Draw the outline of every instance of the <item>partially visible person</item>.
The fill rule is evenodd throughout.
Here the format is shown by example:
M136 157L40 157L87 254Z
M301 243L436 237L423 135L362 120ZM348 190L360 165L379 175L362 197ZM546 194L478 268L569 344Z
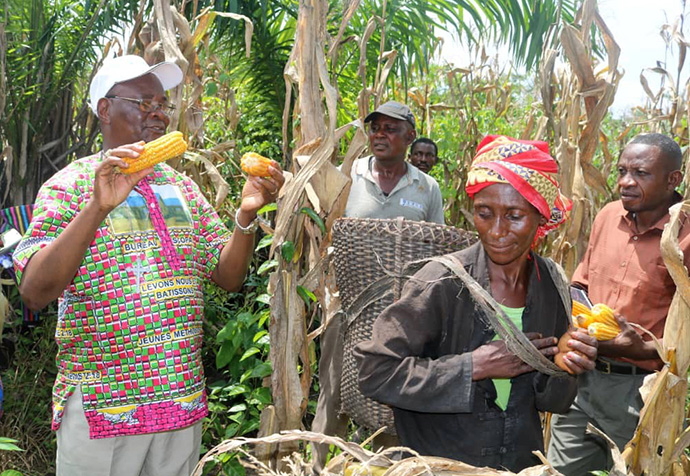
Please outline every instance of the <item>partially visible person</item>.
M365 118L371 155L355 160L351 172L352 184L344 216L349 217L387 219L402 217L409 220L430 222L444 224L442 199L439 186L435 179L410 166L406 161L407 149L416 137L415 118L409 107L394 101L383 104ZM329 435L346 436L349 419L347 415L341 414L341 401L340 388L344 349L344 342L341 315L337 314L325 329L320 339L319 381L320 389L312 430ZM328 445L314 445L314 466L317 471L321 471L326 459ZM388 444L381 437L380 444Z
M516 472L540 462L532 452L544 449L539 411L559 412L567 410L576 393L576 378L572 376L551 376L540 373L511 352L497 334L471 296L467 286L442 264L431 261L408 280L398 301L387 308L375 321L372 339L361 343L355 349L361 390L365 395L393 407L397 432L402 444L422 454L452 458L475 466L507 469ZM474 219L480 241L467 249L451 254L481 286L489 292L517 327L523 331L543 356L551 358L558 352L557 341L569 328L570 312L567 283L555 269L555 264L535 254L532 248L537 239L565 220L569 201L560 195L557 179L557 165L544 142L518 140L504 136L487 136L480 144L468 175L466 191L473 199ZM564 361L574 375L593 369L597 342L583 331L573 331Z
M638 324L662 340L666 318L676 287L666 268L660 252L660 240L664 227L669 221L669 207L683 199L676 189L682 181L682 151L675 141L661 133L639 134L624 149L617 163L619 200L608 204L598 213L593 223L587 250L572 278L573 284L586 290L592 303L605 303L614 310L622 331L615 339L600 342L596 370L580 377L578 381L578 395L569 411L552 419L550 444L547 459L566 476L584 476L595 470L609 470L613 463L608 447L602 439L586 433L587 424L591 423L612 438L621 451L633 436L643 404L639 391L646 376L661 368L663 364L650 337L633 328L630 323ZM690 270L690 222L684 213L679 234L680 247L684 254L684 263Z
M421 137L416 139L411 145L408 160L409 162L423 172L428 174L438 161L438 148L436 143L430 139L425 137Z
M128 165L122 158L138 158L145 143L164 135L170 122L168 114L172 107L165 92L182 82L183 72L173 63L160 63L151 67L140 57L127 55L105 62L90 84L90 104L99 121L103 137L103 151L71 163L48 180L39 191L31 224L13 256L22 299L33 309L39 309L59 297L55 338L58 344L57 375L53 389L52 428L57 431L57 476L189 476L199 459L202 420L208 412L201 353L204 310L203 281L209 278L228 291L240 290L254 249L257 210L274 200L285 179L279 166L274 161L266 178L250 177L243 186L241 203L235 216L235 230L231 233L192 180L163 163L129 175L120 172Z

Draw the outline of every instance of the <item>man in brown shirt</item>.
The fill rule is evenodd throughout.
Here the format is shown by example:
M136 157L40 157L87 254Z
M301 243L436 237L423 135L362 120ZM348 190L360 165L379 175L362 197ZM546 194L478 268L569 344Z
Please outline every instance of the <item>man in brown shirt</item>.
M633 436L643 403L639 391L646 375L661 368L662 364L650 337L637 332L629 323L636 323L653 333L658 338L662 338L667 313L675 291L675 285L664 264L660 251L660 240L664 225L669 221L668 208L683 198L674 190L681 182L682 153L678 145L670 138L660 133L637 135L623 150L618 163L618 189L621 199L607 205L599 212L593 224L587 251L572 279L573 284L586 290L592 302L606 304L616 310L622 331L616 338L599 343L599 357L595 370L581 376L578 381L578 396L567 414L554 415L548 458L555 468L567 476L583 476L594 470L608 470L613 463L603 439L585 434L587 423L591 422L613 439L621 450ZM678 238L685 257L685 263L690 269L690 227L685 216Z

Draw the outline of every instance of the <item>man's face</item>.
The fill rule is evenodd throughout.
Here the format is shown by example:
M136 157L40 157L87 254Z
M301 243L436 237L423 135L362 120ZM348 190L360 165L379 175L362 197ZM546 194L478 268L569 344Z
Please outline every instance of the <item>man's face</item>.
M662 210L667 208L671 197L676 186L666 163L657 147L644 144L630 144L623 151L617 165L618 175L617 186L623 206L628 212L640 212Z
M140 105L133 101L113 98L108 100L109 104L109 112L111 143L117 145L133 143L141 140L148 142L164 135L169 124L170 120L164 108L155 108L149 112L142 111ZM152 74L147 75L115 85L108 93L108 97L115 96L132 99L149 101L154 104L167 104L167 98L159 80Z
M474 195L474 222L482 245L491 261L500 265L507 265L525 257L529 251L536 235L538 227L547 221L511 184L497 183L486 187Z
M384 161L404 161L408 147L414 140L416 136L416 132L408 122L389 117L382 114L376 114L370 122L368 130L368 135L370 150L377 160Z
M436 148L432 144L423 142L417 142L412 148L410 152L410 161L412 164L423 172L428 174L437 162Z

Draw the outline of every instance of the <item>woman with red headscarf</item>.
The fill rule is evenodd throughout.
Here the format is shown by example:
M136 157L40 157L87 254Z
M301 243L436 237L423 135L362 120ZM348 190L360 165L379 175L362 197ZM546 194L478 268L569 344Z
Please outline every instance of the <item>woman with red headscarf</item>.
M406 283L400 300L386 309L375 322L373 338L354 348L359 367L360 387L364 394L393 407L397 432L402 443L421 454L448 457L477 466L486 466L516 471L540 463L532 451L544 449L539 411L560 412L567 410L577 391L575 377L564 373L548 375L537 370L510 351L505 341L498 339L492 321L472 298L468 286L443 264L433 261L427 264ZM556 271L553 263L535 254L532 248L537 240L566 219L570 203L559 191L556 161L549 155L547 143L518 140L504 136L487 136L481 143L468 175L466 191L474 200L474 220L480 243L448 256L460 263L473 279L488 291L517 329L521 330L542 356L551 358L558 353L557 338L567 331L570 320L570 302L563 299L566 282ZM593 369L596 356L596 340L583 332L573 332L563 361L572 375Z

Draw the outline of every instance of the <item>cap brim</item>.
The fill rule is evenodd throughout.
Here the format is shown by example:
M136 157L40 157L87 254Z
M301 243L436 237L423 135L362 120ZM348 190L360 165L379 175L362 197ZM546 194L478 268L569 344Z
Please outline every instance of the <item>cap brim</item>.
M149 71L149 73L153 74L160 80L161 84L166 91L178 85L182 82L184 76L182 71L178 65L172 62L162 62L153 66Z
M379 114L382 115L406 122L416 128L416 123L412 122L409 118L395 114L378 111L374 111L365 117L364 122L365 124L373 120L375 116Z
M150 74L155 75L159 80L162 86L165 91L171 89L181 83L183 79L183 74L178 65L172 62L162 62L153 66L146 71L139 75L117 83L128 81Z
M406 122L410 122L406 117L390 113L378 111L375 111L366 116L364 120L365 123L369 122L374 119L374 118L377 114L382 115Z

